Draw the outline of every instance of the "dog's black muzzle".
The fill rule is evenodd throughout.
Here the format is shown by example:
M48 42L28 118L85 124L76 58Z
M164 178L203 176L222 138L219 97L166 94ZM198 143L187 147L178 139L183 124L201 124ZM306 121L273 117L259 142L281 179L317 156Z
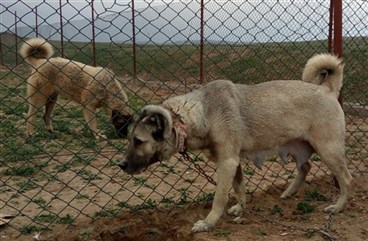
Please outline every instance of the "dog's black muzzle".
M116 132L119 138L127 138L128 134L128 129L129 125L133 123L133 116L131 115L122 115L119 113L115 113L112 117L112 122L116 130Z
M138 164L134 164L129 162L125 160L124 160L117 165L125 172L132 175L135 174L139 174L144 171L147 167L148 166Z
M148 168L151 165L155 163L160 161L157 155L154 155L149 158L141 157L129 158L129 156L124 158L124 160L119 163L118 164L119 167L125 172L129 174L138 174L142 172Z

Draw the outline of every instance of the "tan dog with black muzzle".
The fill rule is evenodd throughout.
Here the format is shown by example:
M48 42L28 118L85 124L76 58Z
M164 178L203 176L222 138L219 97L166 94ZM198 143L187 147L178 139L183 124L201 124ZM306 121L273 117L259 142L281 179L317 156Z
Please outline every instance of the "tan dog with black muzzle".
M211 160L217 164L217 185L212 210L206 218L195 223L192 230L196 232L211 230L222 215L228 201L228 191L232 186L237 196L237 203L227 211L230 215L241 216L246 202L246 193L240 161L242 157L246 156L260 167L266 156L277 154L284 159L291 155L297 163L298 175L290 186L280 197L285 198L295 194L303 183L311 167L308 160L313 152L317 153L336 178L340 187L340 195L336 204L327 207L325 211L335 213L342 211L347 200L352 177L348 171L345 159L345 123L343 111L337 99L343 81L343 67L340 58L327 54L313 56L308 62L303 73L303 81L289 80L272 81L254 85L243 85L224 80L214 81L193 92L166 100L160 105L149 105L144 108L132 131L128 148L124 160L118 165L126 172L132 174L140 173L153 163L165 161L185 146L190 150L200 150Z
M60 95L67 99L77 102L83 106L83 111L86 122L96 139L100 137L106 138L97 127L96 116L96 109L101 108L105 108L106 112L115 128L116 132L119 137L126 137L129 125L132 121L133 112L128 104L128 98L121 85L112 71L106 68L89 66L76 61L58 57L52 58L54 51L52 45L45 40L40 38L34 38L25 41L20 50L20 54L32 68L32 72L27 81L27 101L29 104L29 108L27 116L27 126L26 135L31 137L34 133L34 127L37 114L45 106L44 122L48 131L52 132L51 114L57 102L58 96Z

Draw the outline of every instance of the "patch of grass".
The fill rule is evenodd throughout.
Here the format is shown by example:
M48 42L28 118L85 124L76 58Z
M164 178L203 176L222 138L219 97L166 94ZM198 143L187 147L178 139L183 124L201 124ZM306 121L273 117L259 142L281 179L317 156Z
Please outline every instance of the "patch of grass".
M316 233L316 230L309 230L305 232L304 235L305 236L308 238L312 238Z
M88 148L98 151L101 150L101 149L98 144L98 143L94 137L93 136L91 132L90 135L85 135L90 137L89 138L86 142L83 143L87 149ZM88 131L90 132L89 128Z
M148 178L140 177L133 177L134 183L134 185L141 186L143 186L145 183L147 179Z
M10 116L11 115L24 119L23 115L27 110L28 108L26 103L19 102L13 101L7 96L7 99L4 99L4 101L2 101L5 114Z
M136 205L132 206L132 211L137 211L147 209L152 209L156 207L157 205L156 201L151 199L148 199L146 200L141 204Z
M267 235L267 234L264 230L260 229L258 229L256 233L257 235L263 237Z
M134 111L139 112L142 107L147 104L147 101L145 100L141 97L136 95L135 93L127 92L129 99L128 103L129 105Z
M320 157L316 154L313 154L311 158L309 158L313 161L314 161L318 162L321 161Z
M43 214L39 215L34 218L34 221L37 222L51 223L55 222L58 218L56 215L49 213L47 214Z
M297 205L297 210L301 211L302 214L310 213L314 211L315 210L315 206L312 205L307 202L299 202Z
M56 165L54 169L59 173L65 172L66 171L70 169L71 167L72 166L68 163L63 164L57 165Z
M127 142L121 139L117 140L113 140L109 139L107 141L110 146L115 148L118 152L122 153L125 152L125 151L127 147ZM115 162L117 163L120 161Z
M64 118L66 117L60 117L60 119L56 118L54 118L53 123L53 125L55 132L59 132L61 134L66 134L71 135L69 134L74 134L73 128L77 127L76 126L76 125L72 123L74 122L67 119Z
M80 199L78 200L83 199L89 199L90 197L89 196L85 194L86 195L78 194L76 197L76 199Z
M46 152L44 148L44 145L38 143L38 141L33 141L30 143L23 143L12 138L7 138L6 140L2 140L2 150L0 153L0 157L9 162L27 161L31 159L33 156L41 154Z
M93 157L84 155L77 155L69 162L72 164L82 164L89 165L94 159Z
M164 197L160 202L160 203L167 204L172 204L176 202L171 198L168 198Z
M181 195L179 200L178 203L180 205L182 205L190 203L189 197L188 190L187 188L180 188L179 191Z
M96 212L93 216L93 218L102 217L116 217L119 213L119 209L109 208L110 207L106 207L104 208L100 211Z
M18 124L14 122L17 120L9 119L10 118L6 119L5 118L1 120L1 130L2 134L6 139L8 138L15 137L21 135L21 132Z
M117 205L118 207L125 208L130 208L131 207L129 203L125 201L121 201L123 202L119 202Z
M22 165L24 166L10 168L3 171L2 174L5 175L10 175L23 176L28 177L34 175L37 169L33 166L27 165Z
M129 203L125 202L120 202L116 205L122 208L127 208L134 212L146 209L151 209L156 207L157 206L157 202L156 201L151 199L148 199L143 202L143 203L135 205L130 205ZM172 202L167 199L166 198L165 202L167 205L170 201L170 203ZM161 203L165 203L163 202L161 201Z
M65 216L60 218L57 222L57 223L62 224L71 224L75 221L75 217L74 219L70 214L68 214Z
M84 231L80 233L81 236L83 240L89 240L90 235L91 237L91 232L89 231Z
M183 178L185 182L186 182L190 184L194 184L195 180L194 178L192 179Z
M118 165L120 161L116 159L110 159L108 163L105 165L108 167L117 167L117 165Z
M306 214L304 214L300 216L300 220L301 219L304 221L308 221L310 218L310 216Z
M228 237L231 233L231 231L227 230L222 230L220 231L216 231L214 234L214 236L219 237Z
M283 209L278 206L279 205L274 205L270 210L272 214L283 214Z
M305 200L308 201L329 201L329 199L318 191L319 190L315 189L311 191L306 191L305 194Z
M84 180L89 181L94 180L98 180L102 178L100 177L96 174L94 174L90 171L85 169L82 169L76 172L78 176L82 177Z
M37 197L39 198L35 198L31 200L33 202L39 205L40 207L45 208L47 207L47 203L46 200L41 197Z
M164 163L160 163L160 167L162 167L166 169L166 175L169 174L175 174L179 173L175 170L175 166L173 165L168 165Z
M287 176L287 179L294 179L295 178L294 171L292 170L286 169L284 175Z
M10 192L13 190L7 187L1 187L0 190L0 194L7 193L5 192Z
M253 176L255 173L254 169L250 168L252 167L246 166L243 170L244 175Z
M31 225L27 226L25 226L20 228L19 231L22 233L20 234L27 235L37 233L39 233L47 230L47 228L39 226Z
M213 192L214 193L204 194L200 194L196 199L197 202L206 202L213 201L215 193Z
M30 181L22 181L16 184L19 186L18 192L21 193L25 193L23 192L28 191L34 189L38 187L37 185Z

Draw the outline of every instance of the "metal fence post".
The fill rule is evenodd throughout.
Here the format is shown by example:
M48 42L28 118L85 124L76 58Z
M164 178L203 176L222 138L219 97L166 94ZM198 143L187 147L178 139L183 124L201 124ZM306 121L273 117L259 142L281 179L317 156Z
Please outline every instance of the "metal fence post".
M36 37L40 36L38 34L38 16L37 5L35 8L35 25Z
M334 54L338 56L338 57L342 57L342 0L334 0L333 8L334 16L333 14L334 20ZM343 101L342 95L342 91L340 91L340 94L338 98L340 104L342 105Z
M61 52L61 56L64 57L64 51L63 36L63 29L62 14L62 5L61 0L59 0L59 4L60 18L60 38Z
M334 3L333 5L333 0L330 0L329 18L329 23L328 40L328 52L331 53L332 51L332 38L333 22L333 17L334 9L333 11L334 7L333 9Z
M201 0L200 13L200 82L202 85L204 78L204 74L203 67L204 69L203 60L204 42L204 0Z
M16 10L14 15L15 17L15 37L14 35L15 43L15 53L16 65L17 67L19 63L18 62L18 40L17 25L17 13Z
M2 43L2 37L0 33L0 65L3 66L4 65L3 58Z
M133 83L135 83L136 79L136 47L135 30L135 13L134 0L132 0L132 33L132 39L133 61Z
M335 54L340 57L342 56L342 0L334 0L334 4L333 8L334 12L334 53Z
M95 37L95 31L94 14L94 0L91 0L91 13L92 17L91 15L92 20L91 18L92 24L92 43L93 59L93 66L96 66L96 54Z

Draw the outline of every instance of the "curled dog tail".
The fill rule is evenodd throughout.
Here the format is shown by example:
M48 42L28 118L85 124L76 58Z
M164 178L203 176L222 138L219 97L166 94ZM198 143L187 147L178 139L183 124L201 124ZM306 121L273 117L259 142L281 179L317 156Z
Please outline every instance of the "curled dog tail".
M313 83L319 85L326 85L338 98L338 96L343 84L343 71L344 65L342 64L342 60L335 56L330 54L320 54L314 56L308 60L304 69L302 77L302 80L306 82Z
M19 54L24 58L26 62L34 66L40 58L41 59L47 59L51 57L54 53L54 51L52 45L45 40L40 38L31 38L33 39L26 40L24 44L20 47Z

